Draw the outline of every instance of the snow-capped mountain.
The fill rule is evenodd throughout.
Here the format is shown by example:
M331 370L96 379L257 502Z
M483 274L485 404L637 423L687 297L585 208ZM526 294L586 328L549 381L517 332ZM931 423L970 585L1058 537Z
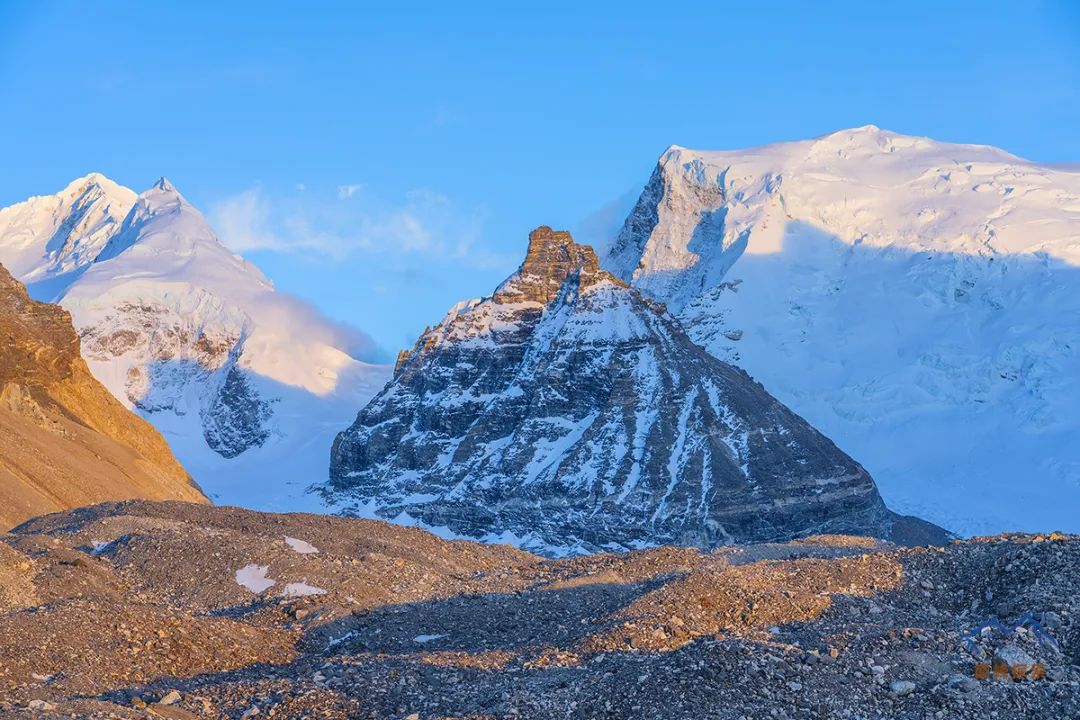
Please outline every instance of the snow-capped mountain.
M73 181L57 195L33 197L24 202L0 210L0 259L12 274L24 283L35 298L54 297L76 278L81 270L94 261L109 240L117 231L136 200L137 194L96 172Z
M1080 531L1080 518L1073 510L1080 502L1080 416L1074 410L1080 402L1080 171L1030 162L991 147L951 144L893 133L869 126L818 138L739 151L709 152L673 147L666 151L602 263L616 275L666 305L683 321L690 336L720 358L740 364L780 399L856 457L875 476L889 505L965 533L1053 527Z
M71 313L82 342L82 353L94 375L122 402L135 409L164 433L181 462L216 500L266 508L293 509L313 503L302 499L304 488L326 478L325 453L337 429L388 380L390 368L362 362L349 353L349 337L303 303L276 290L256 267L225 248L199 212L164 178L139 197L97 174L78 180L55 197L35 198L0 211L0 262L9 262L38 299L58 302Z
M509 540L551 554L668 543L710 546L735 541L788 538L818 532L855 532L902 539L937 530L910 518L901 521L886 509L869 474L737 367L721 362L691 342L668 312L601 269L591 248L575 244L568 233L541 227L531 234L525 263L488 298L461 303L399 359L394 379L334 442L327 495L345 511L411 520L467 537Z

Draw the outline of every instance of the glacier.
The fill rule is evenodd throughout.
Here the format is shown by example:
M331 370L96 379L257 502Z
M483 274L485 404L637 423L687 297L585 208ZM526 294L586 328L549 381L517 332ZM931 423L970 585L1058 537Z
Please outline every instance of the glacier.
M1055 528L1080 532L1080 447L1078 443L1080 386L1080 173L1075 168L1030 162L993 147L945 143L866 126L808 140L733 151L700 151L674 146L664 152L629 216L607 247L601 264L675 312L692 338L716 356L743 367L777 397L859 460L875 478L888 505L964 534Z

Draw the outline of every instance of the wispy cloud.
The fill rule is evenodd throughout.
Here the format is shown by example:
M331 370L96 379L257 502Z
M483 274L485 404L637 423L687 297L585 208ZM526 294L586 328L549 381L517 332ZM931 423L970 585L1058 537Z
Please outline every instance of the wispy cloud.
M343 200L348 199L358 192L365 188L363 184L348 184L346 185L342 185L338 187L338 197Z
M395 204L382 201L360 184L340 186L336 198L309 189L273 198L260 186L255 186L223 200L212 206L208 215L212 224L224 242L236 251L265 250L277 252L315 252L337 260L357 253L414 254L445 260L461 260L480 267L504 264L506 259L485 249L481 243L486 214L483 207L465 211L443 194L426 189L411 190ZM347 204L339 201L353 197Z

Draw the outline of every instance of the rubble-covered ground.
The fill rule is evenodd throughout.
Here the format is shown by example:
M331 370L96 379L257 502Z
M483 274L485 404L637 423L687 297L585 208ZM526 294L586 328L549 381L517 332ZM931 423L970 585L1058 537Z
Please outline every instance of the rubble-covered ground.
M0 537L0 717L228 718L861 718L1080 718L1080 538L1055 534L979 538L938 548L900 549L863 538L826 536L784 544L724 548L711 553L672 547L550 561L504 546L444 541L422 531L373 521L309 515L276 515L177 503L128 502L45 516Z

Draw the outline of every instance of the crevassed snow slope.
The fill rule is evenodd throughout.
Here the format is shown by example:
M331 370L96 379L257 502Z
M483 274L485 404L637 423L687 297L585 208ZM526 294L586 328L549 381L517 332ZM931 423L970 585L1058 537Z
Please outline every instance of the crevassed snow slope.
M740 151L709 152L673 147L666 152L603 262L612 272L665 303L683 320L693 338L719 357L740 364L780 399L847 450L871 472L890 506L963 533L1080 528L1080 352L1080 171L1027 161L992 147L951 144L893 133L869 126L813 139Z
M57 301L71 312L90 370L114 395L162 430L178 458L215 501L273 510L318 509L318 500L305 492L309 485L326 480L326 460L335 432L389 379L390 368L363 362L349 354L343 333L299 300L278 292L256 267L226 249L200 214L164 178L139 197L97 174L73 182L57 197L35 198L0 212L0 262L12 264L31 285L40 299ZM78 249L63 256L49 247Z

